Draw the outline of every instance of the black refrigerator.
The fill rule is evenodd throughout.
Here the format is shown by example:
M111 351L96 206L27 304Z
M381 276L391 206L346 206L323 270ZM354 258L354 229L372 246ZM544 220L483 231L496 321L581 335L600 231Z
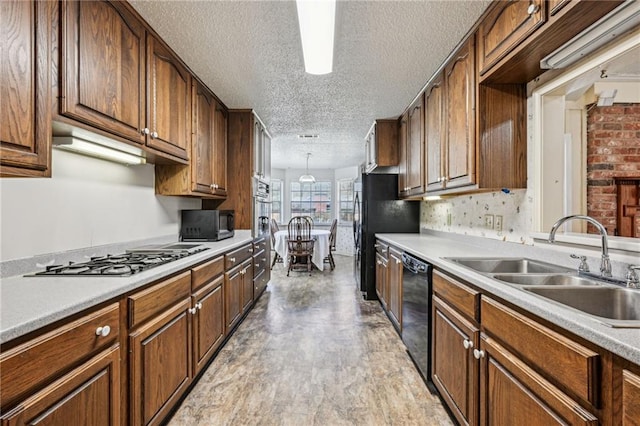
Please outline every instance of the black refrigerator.
M375 246L375 233L418 233L420 221L420 201L404 201L398 199L398 174L362 174L355 186L353 225L355 246L354 257L354 276L358 287L366 300L377 300L375 288L375 268L376 255Z

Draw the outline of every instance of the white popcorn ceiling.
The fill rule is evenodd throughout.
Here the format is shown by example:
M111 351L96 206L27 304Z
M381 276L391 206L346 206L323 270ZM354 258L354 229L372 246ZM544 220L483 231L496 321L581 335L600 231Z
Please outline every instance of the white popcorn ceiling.
M171 1L129 0L134 7L169 45L229 108L254 108L272 136L272 168L305 168L307 151L311 153L310 168L338 168L358 165L364 161L364 138L374 119L398 117L476 21L490 0L449 1L338 1L333 72L322 76L305 74L295 5L294 1ZM298 134L317 134L320 138L308 140L298 139Z

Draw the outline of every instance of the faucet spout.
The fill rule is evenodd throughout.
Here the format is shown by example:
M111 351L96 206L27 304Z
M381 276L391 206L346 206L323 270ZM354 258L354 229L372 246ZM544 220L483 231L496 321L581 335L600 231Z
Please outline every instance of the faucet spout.
M551 228L548 239L549 243L555 243L555 235L560 226L561 226L566 222L572 220L584 220L594 225L600 234L601 238L602 256L600 269L602 277L611 277L611 265L608 250L608 245L607 232L604 226L594 218L584 215L571 215L559 219Z

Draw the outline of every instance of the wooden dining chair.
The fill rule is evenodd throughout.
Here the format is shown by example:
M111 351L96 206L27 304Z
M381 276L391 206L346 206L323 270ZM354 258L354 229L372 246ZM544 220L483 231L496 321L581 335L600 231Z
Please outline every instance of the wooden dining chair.
M288 265L287 276L289 276L290 271L293 270L306 268L311 276L313 250L315 241L311 236L311 225L309 221L302 217L297 216L291 219L288 224L288 236L287 240L288 250Z
M312 230L314 226L314 221L312 217L310 216L301 216L305 219L310 223Z
M273 260L271 267L272 270L277 261L278 263L282 263L283 261L282 257L275 250L275 244L276 246L275 237L275 233L279 231L279 227L275 219L271 219L270 231L271 239L271 247L274 251L274 255Z
M334 219L332 223L330 228L329 241L329 254L325 257L324 262L330 264L331 270L335 270L335 262L333 257L332 252L336 250L337 223L337 219Z

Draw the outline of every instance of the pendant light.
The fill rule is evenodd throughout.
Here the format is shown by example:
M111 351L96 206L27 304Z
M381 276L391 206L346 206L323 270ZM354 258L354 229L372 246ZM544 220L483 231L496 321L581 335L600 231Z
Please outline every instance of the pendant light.
M307 153L307 161L306 174L300 176L299 181L301 183L315 183L316 181L315 177L309 174L309 158L311 155L311 153Z

